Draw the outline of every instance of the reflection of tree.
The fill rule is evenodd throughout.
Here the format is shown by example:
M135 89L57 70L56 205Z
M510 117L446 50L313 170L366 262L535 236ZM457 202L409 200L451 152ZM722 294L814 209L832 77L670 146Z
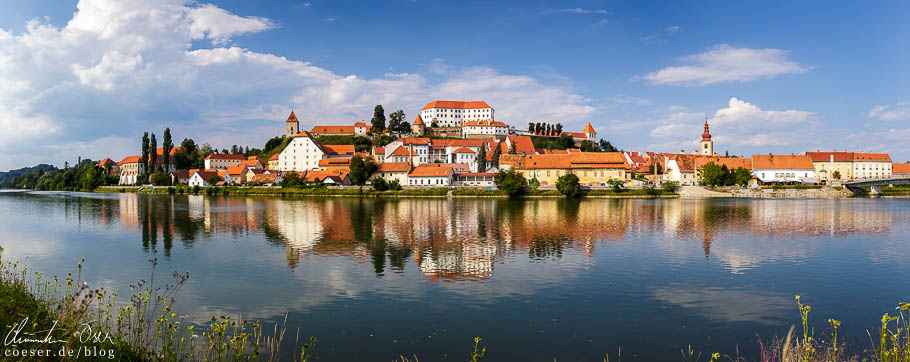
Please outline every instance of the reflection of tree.
M566 238L533 238L528 249L528 253L531 259L536 259L540 260L549 259L558 259L562 257L563 251L566 244L572 242Z
M749 224L752 216L751 211L747 204L736 202L732 205L726 203L726 201L712 200L705 200L703 204L704 206L701 214L704 226L702 230L702 240L705 257L707 259L710 253L711 244L716 233L718 233L728 228L728 225L739 226Z

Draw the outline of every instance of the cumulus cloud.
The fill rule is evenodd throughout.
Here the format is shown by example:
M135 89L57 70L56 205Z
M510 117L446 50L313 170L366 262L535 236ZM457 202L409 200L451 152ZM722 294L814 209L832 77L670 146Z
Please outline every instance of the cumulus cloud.
M715 46L705 52L684 57L679 60L692 64L688 65L666 67L641 77L652 84L665 85L697 86L717 83L744 82L787 74L804 72L808 70L797 62L786 59L787 51L769 48L765 49L735 48L725 44Z
M798 148L787 152L803 151L807 140L815 136L816 114L812 112L796 110L764 110L754 104L732 97L728 102L727 107L716 110L708 120L711 127L712 138L715 142L717 151L727 149L763 153L782 150L788 146ZM664 141L649 145L650 150L674 152L679 149L692 149L700 141L706 114L685 111L680 107L675 107L678 111L670 113L665 117L654 120L655 125L649 135Z
M159 133L168 125L178 140L188 137L220 147L233 144L261 145L267 138L282 133L284 117L292 106L305 127L318 123L345 124L369 117L375 104L384 104L388 110L400 108L411 114L434 98L488 100L506 121L523 121L540 117L580 122L595 112L586 99L563 87L544 84L529 76L505 74L487 67L465 68L446 66L446 74L435 74L432 81L418 73L396 73L374 78L339 74L303 61L230 45L235 36L270 30L278 25L269 19L236 15L218 7L186 0L80 0L72 19L61 28L34 19L20 34L0 28L0 99L0 154L7 156L0 160L0 170L43 162L62 164L64 157L116 158L138 153L135 146L144 130ZM543 114L532 113L534 109L547 109Z
M910 101L903 101L898 103L894 106L884 105L878 105L872 108L868 113L868 117L884 121L905 120L910 119Z

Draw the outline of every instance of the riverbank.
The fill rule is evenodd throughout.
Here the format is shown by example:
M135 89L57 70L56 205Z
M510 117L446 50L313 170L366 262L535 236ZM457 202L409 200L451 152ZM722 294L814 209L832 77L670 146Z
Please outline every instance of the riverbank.
M333 186L311 187L294 187L290 188L259 186L221 187L194 188L182 186L143 187L129 186L104 186L96 189L95 192L118 193L172 194L216 195L233 196L270 196L293 197L362 197L381 198L385 197L400 198L418 198L422 197L441 198L451 197L456 198L509 198L508 194L501 190L478 188L414 187L406 187L401 190L378 191L368 187L343 187ZM616 191L608 189L583 190L583 196L589 198L676 198L678 194L661 190L627 189ZM556 189L530 189L520 196L526 198L565 198Z
M681 186L680 196L689 197L709 198L716 197L720 198L724 197L747 198L802 198L806 199L827 198L845 198L857 196L852 192L842 187L825 188L821 187L773 187L757 188L735 187L715 187L693 186Z

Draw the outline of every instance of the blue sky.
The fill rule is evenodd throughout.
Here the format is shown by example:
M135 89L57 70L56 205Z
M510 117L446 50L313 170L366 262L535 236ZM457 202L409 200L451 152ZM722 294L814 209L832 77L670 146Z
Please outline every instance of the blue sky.
M141 133L171 127L178 142L185 136L221 148L236 144L260 147L269 137L282 133L284 119L292 106L306 129L316 124L348 124L371 117L373 104L382 103L387 111L403 109L410 120L425 103L434 99L487 100L497 111L497 119L522 128L530 121L558 122L578 131L590 120L601 136L624 149L669 152L694 149L706 115L711 121L717 151L743 155L758 153L797 153L819 149L889 152L897 163L910 159L910 29L910 2L775 2L679 1L478 2L390 1L381 3L346 1L243 1L37 0L0 4L0 130L0 170L46 162L59 165L78 156L117 159L137 153Z

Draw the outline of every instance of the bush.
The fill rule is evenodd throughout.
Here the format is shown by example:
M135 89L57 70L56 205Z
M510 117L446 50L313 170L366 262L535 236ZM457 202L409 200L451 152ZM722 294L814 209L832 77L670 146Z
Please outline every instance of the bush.
M570 173L560 176L557 180L556 187L559 192L564 195L568 198L575 198L581 196L581 189L577 175Z
M382 178L378 176L376 177L375 177L370 181L372 186L374 190L379 191L385 191L389 189L389 186L385 179Z
M198 185L194 185L192 189L192 193L195 195L197 195L200 191L201 187Z
M176 188L174 187L168 187L167 192L168 194L172 195L176 194Z
M511 197L519 196L524 190L527 183L523 175L514 169L507 170L500 170L498 174L495 177L494 182L499 189L504 191Z
M540 184L539 180L535 177L534 177L529 181L529 185L533 190L537 190L539 188Z
M675 181L667 181L662 183L662 187L663 191L670 193L675 193L678 191L679 187L679 183Z
M612 180L607 181L607 184L611 186L613 191L616 193L623 191L624 183L623 181L614 179L610 179Z
M643 190L647 195L656 196L660 194L660 191L656 189L651 183L647 184L642 188Z

